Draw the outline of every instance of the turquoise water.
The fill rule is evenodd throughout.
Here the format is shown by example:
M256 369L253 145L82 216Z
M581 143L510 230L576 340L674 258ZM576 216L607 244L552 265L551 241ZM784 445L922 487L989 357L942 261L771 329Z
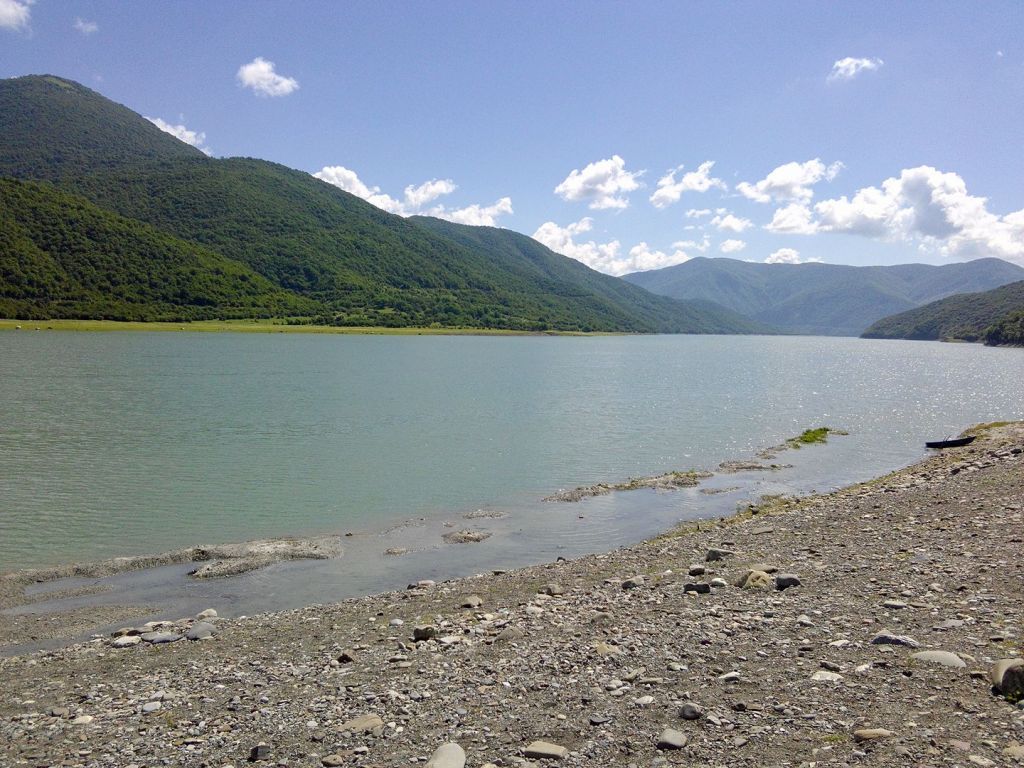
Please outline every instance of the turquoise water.
M792 471L755 481L756 488L821 489L869 477L920 458L924 440L958 432L973 422L1024 418L1024 350L963 345L804 337L428 337L26 332L0 334L0 571L271 536L380 531L403 521L452 519L481 508L509 512L504 528L516 532L516 552L541 552L552 541L575 552L608 548L700 511L713 498L686 492L670 503L653 493L587 506L593 524L573 527L576 510L538 501L556 489L744 458L808 427L824 424L849 430L851 435L801 452Z

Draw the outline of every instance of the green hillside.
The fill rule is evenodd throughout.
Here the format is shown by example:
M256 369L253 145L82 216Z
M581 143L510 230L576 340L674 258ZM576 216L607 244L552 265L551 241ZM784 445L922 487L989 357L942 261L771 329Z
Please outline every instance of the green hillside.
M794 265L753 263L724 258L697 258L682 264L658 270L627 275L625 279L650 291L679 299L695 300L709 299L735 311L788 332L831 335L857 335L877 320L956 293L989 289L1024 278L1024 268L993 258L940 266L918 264L860 267L811 263Z
M749 332L764 327L705 304L666 300L621 283L534 243L527 248L505 246L523 236L496 230L482 236L474 228L395 216L300 171L255 159L214 160L155 128L146 119L76 83L47 75L0 80L0 176L47 181L120 217L141 222L178 241L188 243L243 270L257 273L278 288L291 294L319 322L343 325L440 326L644 332ZM44 295L24 302L45 302Z
M984 343L995 346L1004 345L1024 346L1024 309L1008 313L997 320L986 329L983 339Z
M186 320L261 317L307 314L316 308L312 301L282 290L248 268L201 247L174 238L140 222L123 218L45 184L0 179L0 316L32 318L94 318L124 320Z
M1013 339L1020 338L1020 314L1024 309L1024 280L983 292L954 295L912 310L882 319L871 326L861 335L866 338L985 341L991 343L1021 343ZM987 337L987 331L994 326L990 341Z

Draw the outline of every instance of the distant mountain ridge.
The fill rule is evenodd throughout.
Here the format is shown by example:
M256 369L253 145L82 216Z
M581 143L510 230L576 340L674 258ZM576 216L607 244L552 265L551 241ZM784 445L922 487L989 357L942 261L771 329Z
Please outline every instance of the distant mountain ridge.
M865 338L982 341L991 344L1024 344L1022 321L1024 317L1024 280L987 291L954 295L902 313L887 317L873 324L861 335Z
M711 300L729 309L790 333L857 336L877 320L957 293L987 290L1024 278L1024 269L994 257L940 266L917 264L859 267L819 263L789 264L769 264L745 262L732 259L699 257L672 267L626 275L627 281L659 294L685 300Z
M555 253L517 233L395 216L301 171L253 158L213 159L165 133L139 115L77 83L48 75L0 80L0 177L40 183L32 187L5 186L10 216L21 228L17 243L0 254L9 267L0 272L0 307L34 316L60 308L68 316L113 316L143 320L174 316L174 306L180 306L180 318L268 315L282 310L336 325L451 326L537 330L712 333L747 333L767 330L764 325L720 307L656 296ZM70 207L102 224L92 243L83 247L98 275L74 277L76 265L59 259L45 237L50 225L41 218ZM203 291L164 292L158 283L180 273L183 265ZM159 241L148 289L134 291L152 244ZM123 259L102 259L105 240L118 240ZM121 236L141 225L137 249Z

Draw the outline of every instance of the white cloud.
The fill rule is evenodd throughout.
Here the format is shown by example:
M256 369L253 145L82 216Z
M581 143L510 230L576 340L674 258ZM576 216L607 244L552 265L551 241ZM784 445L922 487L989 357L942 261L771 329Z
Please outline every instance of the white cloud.
M711 215L712 211L709 209L690 209L685 212L685 216L688 218L700 218Z
M8 29L16 31L27 27L30 21L31 12L29 7L33 4L34 0L0 0L0 28Z
M403 216L426 215L449 220L457 223L480 226L495 226L500 216L513 213L511 197L503 197L490 206L476 204L449 210L442 204L424 210L425 205L457 190L457 185L450 179L433 179L418 185L405 186L402 199L398 199L382 192L379 187L366 185L355 172L341 165L325 167L312 175L317 178L353 194L386 211Z
M731 212L724 215L720 214L715 216L710 223L721 231L730 231L740 233L753 226L753 222L747 219L733 215Z
M574 202L587 201L590 209L623 209L629 206L628 194L641 186L637 180L644 171L630 172L625 169L625 161L619 155L614 155L610 158L588 164L582 171L575 169L553 191L565 200Z
M806 259L802 259L799 252L795 249L791 248L780 248L772 253L765 259L764 263L769 264L798 264L815 262L820 263L821 259L814 257Z
M496 226L498 217L513 213L511 197L503 197L490 206L482 206L476 203L463 208L452 210L446 210L443 206L430 210L427 214L462 224L477 226Z
M790 162L776 168L763 179L755 183L741 182L735 188L744 196L759 203L769 203L773 201L809 201L813 196L812 186L822 180L832 181L844 166L840 161L826 166L820 159L816 158L803 163Z
M91 35L99 30L99 26L97 22L93 21L86 21L79 17L75 21L73 25L74 29L75 29L84 35Z
M846 57L835 62L831 71L827 78L828 82L851 80L863 71L870 71L879 69L884 63L882 59L876 58L860 58Z
M689 251L694 250L702 253L707 251L710 247L711 243L708 235L704 235L702 241L698 242L693 240L686 240L674 242L672 245L672 249Z
M259 95L274 97L285 96L290 94L299 88L299 84L296 79L280 75L275 72L275 64L258 56L251 62L240 67L236 76L241 85L251 89Z
M745 241L736 239L728 239L720 243L719 250L724 253L735 253L744 250L747 245Z
M596 270L610 274L617 275L627 273L629 269L619 269L622 261L619 257L620 242L615 240L605 243L598 243L592 240L584 243L577 243L574 237L592 230L593 219L586 217L563 228L550 221L541 225L531 237L556 252L579 261Z
M642 241L639 244L630 249L628 259L623 263L624 271L617 273L622 274L637 271L645 271L667 267L685 262L693 258L684 251L679 249L670 254L657 250L651 250L646 242Z
M810 235L818 231L818 225L813 219L813 214L806 203L792 203L775 211L772 220L765 228L770 231L778 233Z
M899 176L886 179L879 187L871 186L860 189L852 196L820 201L812 207L807 203L794 203L776 210L772 222L765 228L774 232L794 234L843 233L884 240L914 242L926 250L933 249L950 258L968 259L989 256L1001 258L1024 265L1024 209L1000 216L987 210L987 198L970 195L962 178L956 173L939 171L929 165L902 170Z
M181 141L199 149L208 155L212 154L210 148L205 145L206 137L205 133L188 129L185 125L181 124L174 125L167 122L160 118L145 117L151 122L163 131L174 136Z
M683 170L683 165L671 170L657 182L657 189L649 198L651 203L657 208L661 209L679 201L683 192L705 192L714 187L726 191L728 186L722 180L711 176L710 172L716 162L706 161L700 165L696 171L686 173L677 182L675 174Z

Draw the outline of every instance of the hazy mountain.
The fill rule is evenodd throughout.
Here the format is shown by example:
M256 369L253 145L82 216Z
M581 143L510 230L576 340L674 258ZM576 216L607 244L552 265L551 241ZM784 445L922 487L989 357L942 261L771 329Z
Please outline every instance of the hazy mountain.
M142 117L79 84L51 76L32 76L0 81L0 176L49 182L124 220L139 222L204 256L194 267L200 273L214 263L235 265L239 274L258 273L274 288L297 297L291 304L323 322L351 325L431 325L505 328L650 332L752 332L764 326L717 307L656 297L552 252L515 233L397 217L303 172L256 159L213 159L163 132ZM21 273L31 272L35 250L20 250ZM21 298L39 310L48 297ZM12 293L3 275L0 295ZM141 246L129 260L145 259ZM131 279L126 275L110 275L119 282Z
M1024 311L1024 280L984 292L957 294L902 313L885 318L873 324L862 335L866 338L897 338L901 339L986 341L995 344L1019 344L1024 342L1021 332L1021 318Z
M650 291L679 299L712 301L759 321L792 333L835 335L857 335L877 320L956 293L985 290L1024 278L1024 269L999 259L990 258L940 266L917 264L859 267L817 263L791 264L769 264L745 262L732 259L700 257L672 267L627 275L625 279Z

